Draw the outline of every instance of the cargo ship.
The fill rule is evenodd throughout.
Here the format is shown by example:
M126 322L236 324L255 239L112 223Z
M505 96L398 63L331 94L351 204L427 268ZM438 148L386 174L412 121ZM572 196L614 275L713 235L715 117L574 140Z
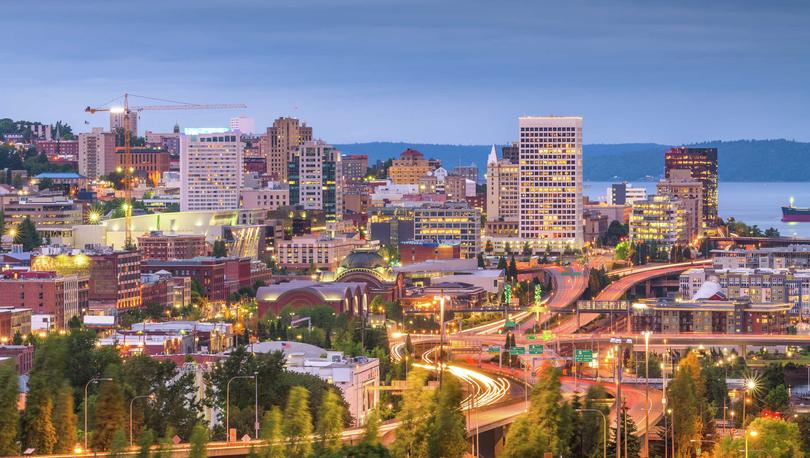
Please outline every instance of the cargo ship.
M791 197L789 206L783 206L782 209L783 216L782 219L783 222L810 222L810 208L806 208L798 207L794 206L793 199Z

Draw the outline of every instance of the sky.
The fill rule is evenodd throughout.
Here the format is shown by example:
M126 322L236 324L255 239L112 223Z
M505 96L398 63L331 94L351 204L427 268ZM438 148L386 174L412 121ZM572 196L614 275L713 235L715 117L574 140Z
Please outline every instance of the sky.
M661 2L636 0L494 1L462 0L307 0L69 1L40 0L36 2L0 1L0 26L6 41L0 49L0 117L51 122L64 119L78 131L109 124L105 115L83 113L85 105L99 106L125 92L193 103L245 103L247 110L144 112L140 119L141 130L166 131L177 122L184 127L225 126L232 115L251 115L262 128L278 116L293 115L313 125L315 136L333 143L388 141L463 144L505 143L517 139L517 118L522 115L583 115L585 143L653 142L675 144L721 139L782 138L810 141L810 2L734 0ZM134 99L132 104L155 104L150 100Z

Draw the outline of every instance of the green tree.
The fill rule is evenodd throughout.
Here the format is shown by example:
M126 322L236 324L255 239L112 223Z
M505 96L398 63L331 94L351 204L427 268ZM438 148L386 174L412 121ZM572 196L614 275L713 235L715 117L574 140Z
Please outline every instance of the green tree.
M263 417L261 433L261 438L269 443L263 458L284 458L287 449L283 443L282 414L278 406L274 406L265 412Z
M158 442L158 447L154 455L155 458L172 458L172 453L173 439L175 432L172 427L168 427L163 435Z
M137 458L151 458L151 448L153 444L154 440L154 435L151 430L147 429L141 434L138 442L139 450Z
M789 394L787 388L781 384L770 390L763 401L764 408L774 411L783 411L788 409L790 405Z
M526 241L523 246L521 254L524 256L528 257L532 255L532 251L528 241Z
M424 458L429 457L427 442L430 432L425 420L428 414L435 410L435 398L431 392L424 388L427 381L427 374L422 370L414 370L409 373L406 386L402 398L402 406L396 418L402 424L397 432L396 438L391 448L392 455L399 457Z
M19 416L17 405L19 395L18 390L19 385L16 372L12 366L7 364L2 364L0 367L0 456L18 455L17 439Z
M517 271L516 261L514 256L512 256L510 260L508 271L508 276L513 282L517 280L518 270Z
M66 382L57 392L53 420L57 441L53 452L60 453L70 453L74 448L76 441L76 431L77 419L74 410L74 403L73 390Z
M333 390L329 390L323 400L319 414L317 423L318 445L319 450L323 451L332 452L340 448L341 444L341 440L340 436L343 429L343 422L346 412L340 401L340 396Z
M673 410L673 420L678 426L675 430L673 439L677 448L687 455L694 447L695 441L700 441L702 437L703 423L702 416L705 390L701 380L700 367L696 352L691 352L679 362L678 368L668 388L668 401L677 408Z
M193 427L190 442L189 458L207 458L207 446L209 438L207 429L203 424L199 423Z
M380 416L377 407L370 412L365 425L364 425L361 443L371 445L373 446L379 444L379 436Z
M128 445L127 438L123 428L119 428L115 430L112 436L109 448L109 458L119 458L123 457Z
M30 420L27 425L27 446L35 449L36 453L42 455L51 454L57 441L56 431L53 425L52 417L53 413L53 402L49 393L40 393L36 405L32 408Z
M310 413L309 402L309 392L305 387L295 386L290 391L284 413L283 420L283 432L289 444L288 449L288 454L294 458L304 458L309 456L312 451L312 447L309 441L305 440L312 432L312 417Z
M40 235L37 231L36 226L30 217L26 217L17 227L14 242L22 245L24 251L30 251L38 247L42 244L42 239Z
M622 438L621 442L622 450L622 456L629 458L639 458L641 453L641 443L640 439L637 435L637 428L633 420L627 413L627 407L625 403L622 409L622 414L620 420L622 423ZM607 450L608 456L616 456L616 427L611 427L611 438ZM624 454L625 449L628 452Z
M479 253L477 256L477 264L479 268L485 268L486 266L486 264L484 258L483 253Z
M430 456L449 458L462 458L467 448L465 419L461 411L460 406L463 396L460 384L455 378L445 376L441 387L438 391L437 396L436 408L429 422L430 435L428 439L428 452Z
M109 450L112 444L113 438L117 431L123 430L126 424L125 417L124 399L121 387L117 381L102 382L98 397L95 403L94 413L95 423L95 432L92 436L92 445L95 450Z
M222 240L216 240L213 245L213 251L212 253L214 258L220 258L227 257L227 248L225 242Z
M758 417L749 424L748 431L757 431L757 437L749 439L749 447L768 451L768 455L774 458L800 458L805 456L801 448L802 440L799 426L794 422L789 422L777 419Z

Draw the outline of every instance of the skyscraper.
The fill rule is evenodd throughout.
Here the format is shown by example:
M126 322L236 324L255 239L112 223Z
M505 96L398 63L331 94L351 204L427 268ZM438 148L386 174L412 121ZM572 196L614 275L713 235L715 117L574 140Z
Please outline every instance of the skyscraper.
M208 210L226 210L239 208L239 200L243 177L242 152L242 144L240 140L240 132L216 128L214 129L186 129L180 139L181 211Z
M125 116L123 112L116 112L110 111L110 131L115 133L117 129L124 129L124 120ZM131 139L135 139L138 135L138 114L134 112L129 114L129 126L131 134Z
M229 126L231 130L237 130L244 134L253 135L255 132L256 123L254 118L242 115L230 118Z
M327 223L333 223L341 220L343 213L343 193L341 153L333 147L322 141L305 141L293 154L288 164L289 201L291 205L301 205L305 209L324 210Z
M115 149L115 133L104 132L102 128L93 128L90 133L79 133L78 169L80 174L91 180L97 179L101 176L106 175L116 170L117 164L117 159Z
M487 221L512 221L517 222L519 218L519 204L520 200L518 195L519 185L519 165L506 159L498 160L494 144L487 161L487 204L486 209Z
M702 183L703 187L703 215L704 227L715 227L718 216L718 153L717 148L705 148L677 147L665 152L665 176L669 178L672 170L681 169L689 170L693 179Z
M519 238L536 246L550 245L558 249L567 246L578 248L583 245L582 213L582 117L530 117L519 118L520 137L519 190L520 205Z
M267 127L266 144L264 150L267 155L267 171L274 180L281 181L287 181L288 165L290 158L297 148L305 142L312 140L312 128L307 126L306 123L301 123L298 119L289 117L283 117L275 120L272 127Z

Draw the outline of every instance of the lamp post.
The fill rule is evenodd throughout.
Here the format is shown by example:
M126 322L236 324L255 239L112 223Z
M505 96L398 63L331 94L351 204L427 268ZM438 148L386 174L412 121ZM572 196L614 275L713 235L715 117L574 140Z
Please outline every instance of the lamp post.
M756 438L758 436L758 432L755 430L748 431L746 427L745 434L745 458L748 458L749 454L749 445L748 447L749 440L749 436L752 437Z
M744 429L746 426L746 405L749 399L748 394L749 391L753 392L757 387L756 381L753 379L749 379L746 383L743 392L743 404L742 425Z
M577 412L596 412L600 414L602 418L603 422L602 421L603 427L603 458L607 458L607 419L605 415L601 410L595 409L576 409Z
M91 383L96 383L102 381L112 381L112 378L104 377L106 378L93 378L88 381L85 386L84 393L84 450L87 451L88 449L88 437L89 433L88 428L88 388Z
M136 396L131 399L129 409L129 431L130 447L133 446L133 407L134 401L138 399L147 398L150 400L154 401L156 396L154 393L151 393L147 395Z
M645 448L647 452L647 456L649 456L649 411L650 409L649 402L649 340L652 332L648 330L643 332L645 347Z
M257 382L257 372L254 372L254 375L244 375L231 377L228 381L226 385L226 443L230 441L229 414L230 400L230 385L233 380L238 379L253 379ZM257 395L258 391L256 387L256 394L255 405L257 409L258 401ZM258 425L257 417L258 413L256 408L255 416L256 414L256 425ZM256 428L256 429L258 433L258 428Z
M614 337L610 339L610 343L615 344L617 349L616 360L616 382L617 386L616 395L615 406L617 414L616 417L616 446L617 454L616 458L621 458L621 450L622 428L621 420L622 404L621 398L622 394L621 389L622 385L623 365L624 349L626 344L628 345L632 345L632 338Z

